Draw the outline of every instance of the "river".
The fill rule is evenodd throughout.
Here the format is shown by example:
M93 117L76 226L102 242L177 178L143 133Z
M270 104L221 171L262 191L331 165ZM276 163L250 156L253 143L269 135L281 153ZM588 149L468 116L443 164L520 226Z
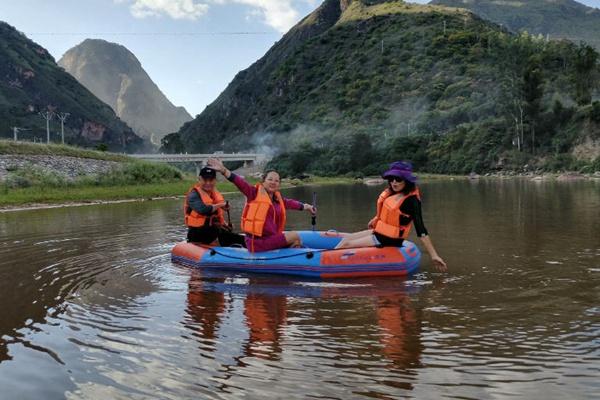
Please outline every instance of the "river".
M0 399L177 399L188 398L215 399L405 399L592 398L600 393L600 181L538 182L518 180L434 181L422 183L424 218L435 246L450 268L448 274L436 273L425 254L419 273L406 279L376 279L317 281L258 275L237 275L188 269L170 263L171 246L184 238L180 201L171 200L0 213ZM356 185L287 189L287 196L310 202L313 190L317 192L319 209L318 229L362 230L374 211L374 203L381 188ZM310 215L290 212L289 229L310 229ZM232 195L233 219L238 221L243 199Z

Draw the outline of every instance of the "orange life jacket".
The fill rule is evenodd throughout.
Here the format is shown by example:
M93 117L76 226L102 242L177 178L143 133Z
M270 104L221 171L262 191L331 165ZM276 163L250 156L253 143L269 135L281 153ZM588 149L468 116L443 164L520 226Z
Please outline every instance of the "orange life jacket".
M377 221L375 225L374 231L385 236L392 238L406 239L412 227L412 218L407 225L401 225L400 220L400 216L413 217L403 213L400 209L404 201L411 196L416 196L420 201L420 193L418 187L407 195L400 193L396 194L392 194L389 189L384 190L380 195L377 202L377 213L376 217Z
M189 195L192 191L196 191L199 195L205 205L212 205L224 202L224 198L219 191L215 190L210 194L203 190L200 185L197 184L190 189L186 195L184 206L184 217L186 226L191 227L202 227L207 223L207 219L209 219L208 225L212 225L216 224L225 225L224 213L222 208L218 209L214 214L208 216L199 213L192 209L189 205L188 199Z
M256 185L257 191L257 195L255 199L246 203L243 210L241 227L242 231L248 234L260 237L262 237L265 223L269 209L273 208L273 218L276 223L276 215L273 203L269 195L261 183ZM278 228L279 233L283 232L286 221L286 213L285 204L279 191L274 194L279 203L281 211L281 219Z

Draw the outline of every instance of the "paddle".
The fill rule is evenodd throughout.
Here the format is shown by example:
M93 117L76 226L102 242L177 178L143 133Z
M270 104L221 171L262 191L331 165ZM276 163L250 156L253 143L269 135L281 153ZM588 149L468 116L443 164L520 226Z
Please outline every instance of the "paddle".
M315 231L316 229L316 206L317 198L316 192L313 192L313 196L312 203L313 207L315 210L315 214L312 214L311 219L312 231Z
M226 207L225 208L227 213L228 221L228 226L230 230L234 229L231 221L230 211L229 202L227 199L226 203Z

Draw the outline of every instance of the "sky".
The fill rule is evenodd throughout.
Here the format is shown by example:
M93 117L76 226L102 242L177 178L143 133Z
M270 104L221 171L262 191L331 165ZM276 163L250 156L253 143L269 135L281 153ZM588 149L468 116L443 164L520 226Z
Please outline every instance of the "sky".
M197 115L221 93L238 72L246 68L261 57L288 29L318 6L322 0L51 0L0 0L0 20L7 22L47 49L57 60L69 49L88 38L98 38L121 44L134 53L150 76L172 102L178 106L184 106L192 116ZM581 0L585 5L600 8L600 0ZM429 0L412 0L416 3L427 3Z

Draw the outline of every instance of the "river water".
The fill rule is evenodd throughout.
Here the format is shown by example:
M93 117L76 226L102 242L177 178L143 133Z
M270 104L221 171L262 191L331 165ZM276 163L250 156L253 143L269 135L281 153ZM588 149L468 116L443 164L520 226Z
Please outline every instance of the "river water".
M446 398L479 399L527 398L552 399L599 398L600 388L600 182L534 182L522 180L488 181L435 181L422 184L425 223L437 248L450 267L447 274L435 273L425 255L419 273L406 279L368 279L325 282L267 276L203 272L171 264L169 249L184 237L180 202L172 200L4 213L0 213L0 399L191 399L353 399ZM379 187L349 185L288 189L286 195L306 201L317 191L320 214L318 228L351 231L362 229L372 215ZM290 215L289 228L310 229L310 216L300 212ZM230 196L236 221L242 206L242 198Z

